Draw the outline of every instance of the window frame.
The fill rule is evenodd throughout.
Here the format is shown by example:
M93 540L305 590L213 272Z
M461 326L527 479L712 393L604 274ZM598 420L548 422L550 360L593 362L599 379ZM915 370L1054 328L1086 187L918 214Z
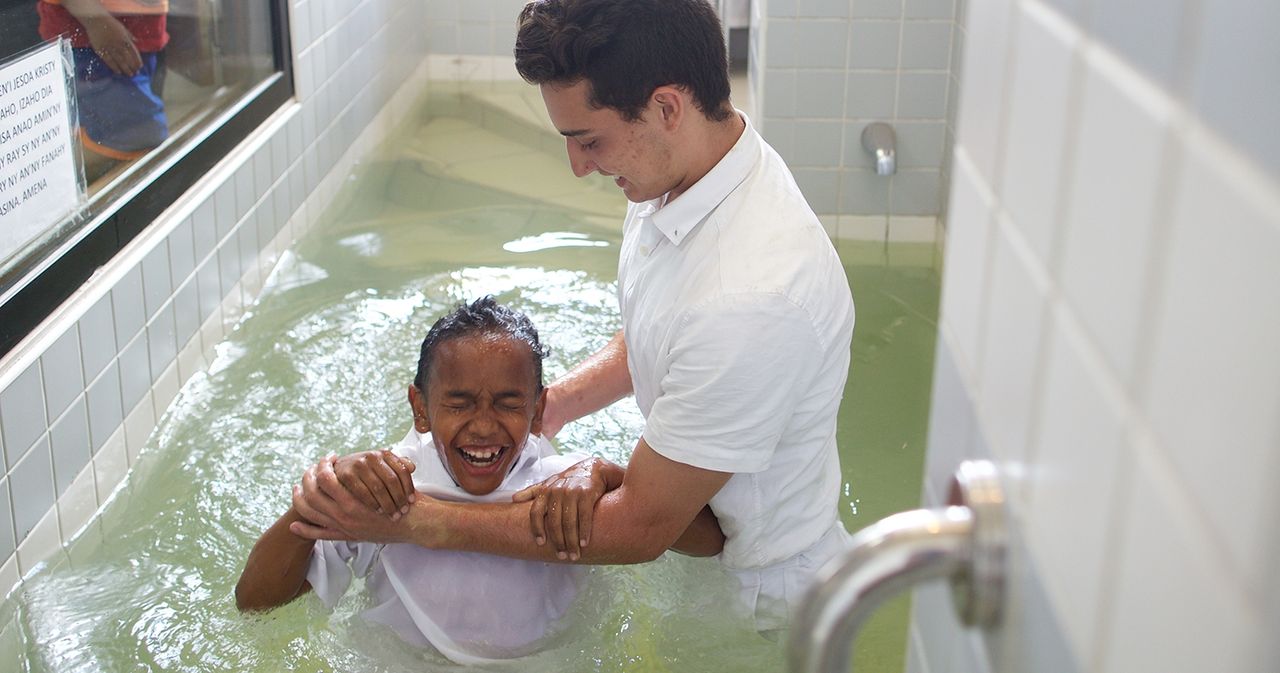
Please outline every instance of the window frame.
M75 292L97 269L111 260L240 143L296 95L290 38L288 0L268 0L275 71L252 88L229 108L214 114L205 127L195 129L192 135L174 147L171 154L152 167L135 183L105 189L100 210L61 242L53 243L46 252L19 263L6 279L0 279L0 356L4 357Z

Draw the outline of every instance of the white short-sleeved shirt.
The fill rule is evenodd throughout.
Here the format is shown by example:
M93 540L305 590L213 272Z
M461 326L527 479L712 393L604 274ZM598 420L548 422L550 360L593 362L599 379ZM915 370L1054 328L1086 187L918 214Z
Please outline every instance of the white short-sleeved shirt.
M327 607L332 608L347 590L353 576L364 576L375 606L362 613L365 619L390 626L402 639L419 646L431 645L456 663L471 664L520 656L531 652L551 633L574 599L586 570L577 566L512 559L480 553L426 549L415 545L320 541L314 546L306 579ZM586 456L558 455L547 440L531 435L509 475L493 493L473 497L455 484L443 467L429 433L421 435L412 429L394 452L415 461L414 489L438 498L459 501L509 501L512 493L569 467Z
M729 153L695 185L668 204L662 198L629 206L620 256L618 289L630 371L637 403L646 419L643 438L659 455L705 469L735 473L710 503L727 538L720 560L732 570L755 571L789 562L840 526L836 513L841 479L835 437L836 417L847 376L854 319L854 305L844 270L831 242L781 159L742 115L747 127Z

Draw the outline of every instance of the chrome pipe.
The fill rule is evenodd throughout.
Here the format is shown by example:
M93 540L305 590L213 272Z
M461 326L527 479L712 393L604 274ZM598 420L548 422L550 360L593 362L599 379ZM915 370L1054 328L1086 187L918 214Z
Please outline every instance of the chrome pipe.
M883 122L873 122L864 127L861 136L861 143L865 150L873 155L877 174L884 176L896 174L896 136L892 126Z
M876 609L888 599L922 581L949 577L960 618L966 625L990 625L998 622L1003 599L1005 540L1003 499L992 463L968 461L962 464L953 479L948 507L912 510L887 517L854 534L851 548L825 565L817 574L816 580L798 614L790 632L788 659L793 673L847 673L851 668L852 648L858 631Z

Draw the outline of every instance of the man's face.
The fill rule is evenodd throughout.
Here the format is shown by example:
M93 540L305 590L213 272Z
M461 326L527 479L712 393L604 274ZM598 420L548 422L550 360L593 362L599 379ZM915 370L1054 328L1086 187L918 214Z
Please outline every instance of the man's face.
M494 491L510 471L530 432L540 433L544 396L537 392L534 366L530 347L524 342L503 334L479 334L450 340L438 345L428 376L425 394L410 386L410 399L418 432L430 431L442 462L457 484L470 494L481 495Z
M670 146L650 106L637 122L627 122L617 111L607 108L594 109L588 104L589 82L582 80L572 85L542 84L540 88L552 124L566 137L566 150L575 176L583 177L593 172L612 177L630 202L642 202L662 196L679 183L679 178L673 176Z

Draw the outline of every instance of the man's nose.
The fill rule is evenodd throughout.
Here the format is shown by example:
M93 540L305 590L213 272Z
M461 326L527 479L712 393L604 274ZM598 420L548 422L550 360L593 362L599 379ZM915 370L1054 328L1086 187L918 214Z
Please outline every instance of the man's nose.
M575 140L566 138L566 149L572 170L576 177L584 177L597 170L598 166L584 155L586 154Z

